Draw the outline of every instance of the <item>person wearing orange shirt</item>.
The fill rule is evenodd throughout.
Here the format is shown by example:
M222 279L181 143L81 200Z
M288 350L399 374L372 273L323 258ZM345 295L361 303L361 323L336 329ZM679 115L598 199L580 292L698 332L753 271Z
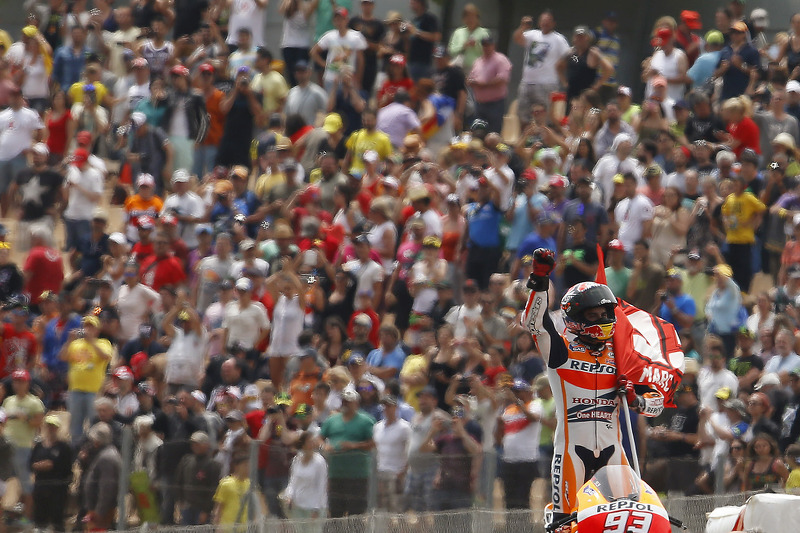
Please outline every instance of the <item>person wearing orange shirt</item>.
M132 242L138 241L137 222L141 216L149 216L154 219L157 218L163 206L163 200L155 194L155 180L153 176L144 172L137 177L136 182L137 193L127 198L124 205L126 218L126 237Z
M321 376L321 372L316 362L316 355L314 350L310 348L306 348L299 354L299 371L290 382L289 391L292 400L291 413L294 413L298 406L302 404L313 405L313 400L312 395L316 385L320 380Z
M204 97L209 118L208 130L203 141L195 146L195 150L192 169L192 174L200 178L213 169L219 143L221 139L224 127L226 114L221 110L220 104L226 94L214 86L215 76L215 67L209 63L204 63L199 66L198 86Z

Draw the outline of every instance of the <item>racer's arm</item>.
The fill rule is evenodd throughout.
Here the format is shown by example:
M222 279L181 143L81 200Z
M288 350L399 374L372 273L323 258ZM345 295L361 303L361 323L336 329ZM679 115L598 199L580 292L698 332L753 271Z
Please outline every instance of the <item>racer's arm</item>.
M548 314L548 290L550 286L548 275L553 270L555 263L554 255L552 251L541 248L535 251L533 255L533 271L527 283L528 288L532 290L521 318L521 325L527 329L531 334L539 352L550 368L556 368L565 362L568 357L567 349Z

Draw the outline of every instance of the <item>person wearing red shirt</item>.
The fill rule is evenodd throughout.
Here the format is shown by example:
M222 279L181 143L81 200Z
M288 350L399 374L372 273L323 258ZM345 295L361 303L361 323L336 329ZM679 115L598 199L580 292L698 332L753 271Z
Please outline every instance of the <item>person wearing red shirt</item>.
M150 257L145 261L141 263L141 274L143 283L157 291L166 285L176 286L184 283L187 277L180 260L170 254L169 249L170 242L168 236L162 232L157 232L154 242L154 255Z
M722 107L722 117L727 125L726 127L729 137L725 142L734 153L738 159L744 150L750 148L758 154L761 154L760 145L760 130L756 123L747 115L744 102L739 98L732 98L725 101Z
M378 347L380 341L379 334L379 330L381 323L380 317L372 308L372 290L366 290L358 293L356 297L360 299L361 304L363 307L352 314L348 322L348 337L352 338L356 337L355 332L355 327L360 326L366 327L369 332L367 336L369 342ZM367 322L366 318L370 319Z
M20 369L32 370L38 349L37 341L27 324L29 313L28 308L21 303L17 302L11 305L11 323L3 325L2 345L0 351L2 362L0 366L0 379L7 377L15 370Z
M414 87L414 83L408 75L406 67L406 58L401 54L395 54L390 57L388 67L388 77L379 90L377 95L378 107L384 107L393 101L394 96L399 89L403 89L411 93Z
M131 257L142 264L154 255L154 246L151 239L153 231L155 227L155 220L150 215L142 215L137 218L136 223L139 239L134 245L131 250Z
M36 227L31 232L31 243L32 247L23 266L24 290L30 297L32 305L39 305L41 295L44 291L59 292L64 278L63 262L60 252L48 245L50 233L46 227Z
M170 241L170 249L174 256L179 259L184 267L187 263L189 254L189 249L185 242L180 237L178 229L178 219L173 215L169 214L165 214L158 219L161 231L165 233Z

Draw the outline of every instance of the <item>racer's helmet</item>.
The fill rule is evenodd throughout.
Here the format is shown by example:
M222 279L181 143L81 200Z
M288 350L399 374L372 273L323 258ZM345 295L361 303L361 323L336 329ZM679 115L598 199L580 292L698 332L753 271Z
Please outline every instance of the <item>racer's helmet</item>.
M593 282L581 282L570 288L561 300L561 307L566 329L577 336L588 340L603 341L609 340L614 333L616 320L614 310L617 305L616 298L608 286ZM587 321L584 315L585 310L599 306L605 307L608 313L608 317L593 321Z

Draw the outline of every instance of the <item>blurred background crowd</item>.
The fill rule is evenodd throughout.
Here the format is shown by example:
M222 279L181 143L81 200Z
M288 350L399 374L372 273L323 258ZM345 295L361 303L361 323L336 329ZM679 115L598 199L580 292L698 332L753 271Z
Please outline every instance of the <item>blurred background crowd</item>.
M313 519L360 514L372 507L398 512L460 509L478 505L530 508L533 485L545 499L552 453L553 399L536 346L518 324L534 249L550 248L558 255L550 293L553 319L560 324L559 297L575 283L595 279L602 248L608 284L617 296L674 324L688 359L674 407L653 422L634 418L635 441L645 479L660 492L706 493L800 486L800 333L800 128L800 14L771 22L767 10L738 0L719 6L712 21L689 9L656 19L637 79L624 79L618 14L611 10L589 24L562 30L549 9L525 15L514 28L487 29L478 6L467 3L458 14L418 0L377 15L375 1L280 0L280 37L267 35L267 0L27 0L24 25L0 29L0 214L1 388L0 489L5 509L40 527L106 529L114 524L120 484L134 494L132 520L189 524L245 522L257 502L272 516Z

